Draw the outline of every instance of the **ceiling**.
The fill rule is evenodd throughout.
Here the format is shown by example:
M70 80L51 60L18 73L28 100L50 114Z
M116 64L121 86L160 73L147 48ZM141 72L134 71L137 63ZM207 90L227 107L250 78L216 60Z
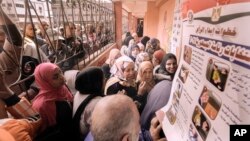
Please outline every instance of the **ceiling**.
M143 18L145 14L145 13L147 10L147 1L156 1L154 0L118 0L116 1L121 1L122 3L122 5L123 9L124 9L129 12L132 12L132 15L138 18Z

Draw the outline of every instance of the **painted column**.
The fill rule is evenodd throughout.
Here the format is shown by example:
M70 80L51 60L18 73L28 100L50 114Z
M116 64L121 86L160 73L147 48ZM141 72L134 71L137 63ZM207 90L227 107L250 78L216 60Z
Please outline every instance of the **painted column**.
M120 1L115 1L114 3L115 17L116 21L115 22L115 28L116 34L115 39L118 46L120 49L122 42L122 2Z

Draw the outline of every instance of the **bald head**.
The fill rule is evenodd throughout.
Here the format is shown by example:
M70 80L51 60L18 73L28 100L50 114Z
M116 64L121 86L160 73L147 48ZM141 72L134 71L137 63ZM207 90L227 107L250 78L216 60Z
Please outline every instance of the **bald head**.
M139 114L137 108L132 99L127 96L119 94L108 96L107 96L101 99L96 105L92 114L91 131L95 141L119 141L123 139L123 138L127 138L128 140L133 141L138 140L139 130L140 130L139 119Z

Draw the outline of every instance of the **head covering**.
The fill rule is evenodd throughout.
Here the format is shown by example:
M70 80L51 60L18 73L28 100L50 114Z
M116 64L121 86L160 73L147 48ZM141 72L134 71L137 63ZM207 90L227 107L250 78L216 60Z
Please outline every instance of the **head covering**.
M142 36L141 42L144 46L145 47L147 43L150 39L148 36L144 36L143 38Z
M141 52L143 53L139 53L136 58L135 64L135 66L136 64L135 69L138 70L138 68L141 62L142 63L144 61L149 61L150 59L150 58L147 52Z
M112 75L117 77L123 80L125 80L123 72L126 67L127 67L129 63L134 63L132 59L130 57L126 56L122 56L118 58L115 62L113 66L111 67L110 72Z
M127 36L124 41L123 45L126 45L128 48L130 40L135 39L131 36Z
M34 73L35 79L36 84L39 86L40 90L38 94L34 99L32 106L34 109L38 111L42 118L44 122L45 126L51 126L56 124L56 108L55 101L62 100L74 101L72 95L66 86L64 85L58 88L56 88L52 87L50 83L52 82L53 76L55 72L55 71L60 68L56 65L52 63L42 63L37 66Z
M153 38L149 40L149 42L153 48L154 49L156 49L156 51L158 47L160 42L158 39L154 38Z
M97 67L89 67L85 69L78 74L75 83L75 89L79 91L82 94L89 94L102 95L102 91L104 80L104 74L101 68Z
M130 56L136 57L137 55L138 54L134 55L136 56L132 55L132 51L137 48L140 52L140 49L138 45L137 44L133 44L132 46L128 48L129 57ZM139 52L138 51L138 53L139 53Z
M160 73L167 75L170 75L172 80L173 78L175 74L176 73L172 74L171 74L167 71L165 65L166 67L166 63L169 59L173 59L177 61L177 60L175 55L171 53L167 53L162 60L160 65L159 72Z
M150 57L151 59L153 54L153 53L158 50L160 49L160 41L158 39L154 38L153 38L149 40L146 46L146 47L145 51L149 53Z
M162 62L162 60L164 56L166 53L162 50L158 50L154 52L153 56L158 60L160 61L158 62Z
M126 32L126 37L131 36L131 33L130 32Z
M121 56L120 50L116 48L114 48L110 51L109 56L105 63L108 64L109 64L110 68L112 66L115 60L116 59L118 59L116 58Z
M133 44L131 47L131 51L135 48L139 49L140 50L139 46L137 44Z
M137 81L141 81L142 77L143 77L143 73L144 73L146 69L151 69L153 72L153 64L149 61L145 61L141 63L139 67L137 77ZM153 81L153 76L152 78ZM151 74L153 75L153 73ZM143 79L142 81L144 81Z
M141 52L144 52L145 51L145 47L140 41L137 45L139 46Z
M64 76L66 81L66 83L69 89L71 90L72 94L74 94L78 91L75 90L75 83L76 77L79 72L79 70L68 70L64 72Z

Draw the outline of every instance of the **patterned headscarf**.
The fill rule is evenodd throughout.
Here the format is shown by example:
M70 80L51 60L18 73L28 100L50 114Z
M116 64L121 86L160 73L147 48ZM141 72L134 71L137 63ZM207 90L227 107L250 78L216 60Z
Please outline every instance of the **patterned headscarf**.
M113 76L117 77L123 80L125 80L123 70L124 72L124 70L128 65L130 63L134 63L132 59L130 57L126 56L122 56L118 58L115 62L113 66L111 67L110 72Z
M143 53L139 53L136 58L135 65L135 70L138 70L140 63L142 63L144 61L149 61L150 59L150 58L147 52L141 52Z

